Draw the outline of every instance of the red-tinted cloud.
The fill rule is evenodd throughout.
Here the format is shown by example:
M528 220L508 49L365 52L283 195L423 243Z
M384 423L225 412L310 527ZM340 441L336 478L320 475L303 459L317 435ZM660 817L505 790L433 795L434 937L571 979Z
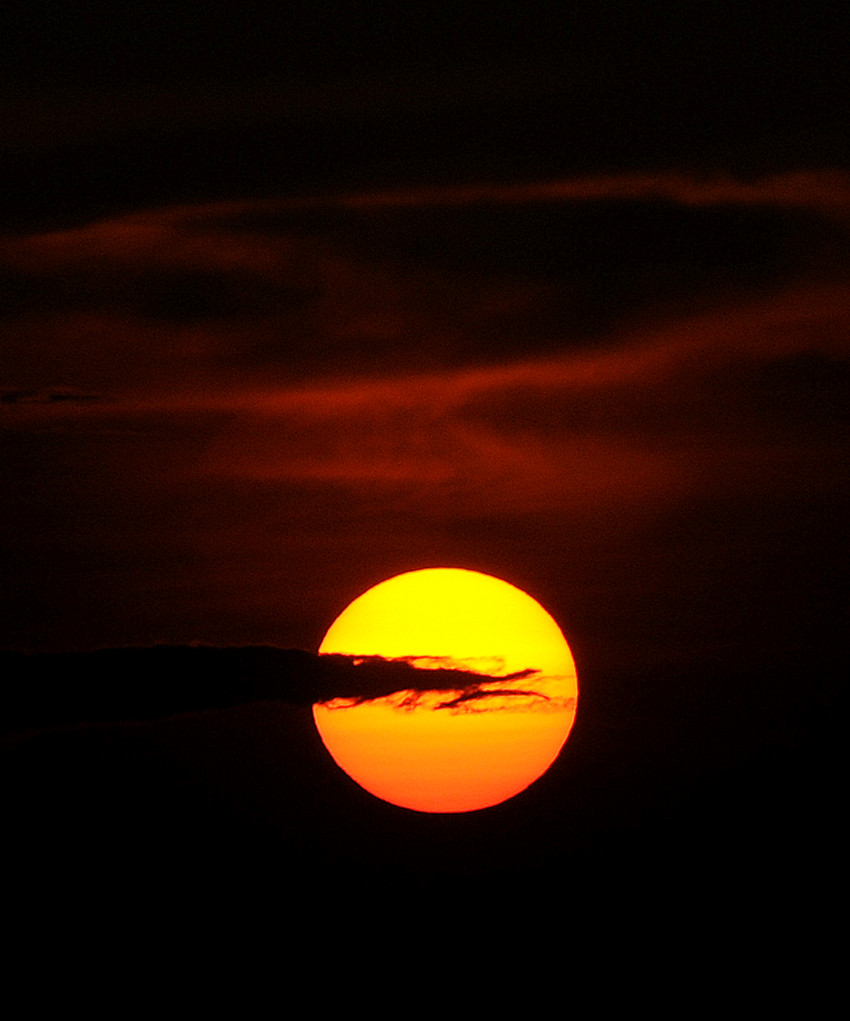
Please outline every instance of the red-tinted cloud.
M847 483L843 457L849 391L846 184L835 176L810 174L753 184L666 178L614 178L523 187L344 197L307 203L242 203L148 211L68 231L3 242L0 250L6 294L2 375L7 544L32 580L42 570L45 588L68 593L83 562L96 589L108 594L133 579L123 617L134 615L146 634L217 640L224 620L251 620L251 633L272 636L274 623L307 612L281 595L298 571L315 572L310 597L321 600L336 583L337 566L369 555L389 570L467 552L469 566L493 569L476 551L489 534L502 557L526 557L530 534L568 535L568 549L617 543L686 507L773 506L827 498ZM123 603L112 595L109 609L89 610L93 628ZM751 209L769 210L768 218L735 218ZM622 239L598 240L622 222ZM186 619L207 621L187 636Z

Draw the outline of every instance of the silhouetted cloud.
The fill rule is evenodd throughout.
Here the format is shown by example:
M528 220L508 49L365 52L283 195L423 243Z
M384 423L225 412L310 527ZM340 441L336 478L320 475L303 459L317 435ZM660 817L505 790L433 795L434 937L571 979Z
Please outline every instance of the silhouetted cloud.
M418 669L403 660L326 655L264 647L218 648L195 646L162 646L147 648L120 648L71 653L33 654L0 651L0 664L4 679L3 729L6 734L56 727L135 720L153 720L172 715L228 708L272 699L301 707L341 698L353 705L402 691L414 698L418 692L453 692L457 697L444 703L447 708L490 694L528 695L513 688L485 691L481 674L449 668ZM533 670L498 679L500 685L530 676Z
M460 692L456 697L439 702L436 708L454 710L461 709L473 711L486 711L489 707L484 701L491 698L498 699L507 699L509 704L513 700L532 700L536 702L549 702L549 696L533 689L525 689L509 687L497 687L488 685Z
M561 681L573 682L574 676L566 678L544 676L539 669L530 668L506 674L498 670L498 657L483 658L477 668L471 665L472 661L458 661L450 657L420 656L385 658L373 656L352 658L355 666L371 668L362 677L363 688L360 694L321 699L330 710L348 708L378 699L396 709L407 711L426 705L430 710L448 710L452 712L477 712L547 706L553 709L575 708L575 697L563 695ZM372 672L390 684L404 684L395 691L382 691L367 683ZM393 666L406 665L415 670L413 674L395 673ZM531 681L533 686L525 688L519 684L523 681Z

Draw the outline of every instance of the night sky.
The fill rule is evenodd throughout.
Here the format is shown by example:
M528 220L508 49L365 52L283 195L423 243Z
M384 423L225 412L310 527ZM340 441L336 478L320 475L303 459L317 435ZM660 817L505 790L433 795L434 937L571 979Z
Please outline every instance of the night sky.
M190 895L250 915L248 901L291 905L305 886L369 910L477 913L504 903L624 922L661 909L695 932L707 918L781 934L787 949L814 925L839 873L840 719L846 691L850 236L850 45L826 5L675 4L443 5L288 4L271 19L258 5L5 3L0 19L0 459L1 641L6 719L4 751L16 881L29 920L58 902L116 917L115 890L137 910ZM559 622L577 658L580 699L574 732L551 772L511 803L463 816L425 816L378 802L338 772L312 729L310 702L353 683L343 667L330 679L312 656L330 623L355 596L391 575L428 566L461 566L501 577L535 596Z

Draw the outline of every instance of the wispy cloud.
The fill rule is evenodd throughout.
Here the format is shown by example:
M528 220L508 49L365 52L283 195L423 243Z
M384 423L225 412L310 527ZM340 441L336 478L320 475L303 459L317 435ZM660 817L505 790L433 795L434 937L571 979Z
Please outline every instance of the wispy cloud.
M709 486L751 485L780 474L805 484L807 464L835 445L847 383L850 243L844 229L850 184L845 174L808 172L746 183L727 179L629 175L506 186L491 185L329 197L303 202L244 202L146 211L87 226L1 243L0 256L9 291L3 371L5 413L13 424L134 421L208 422L201 455L182 467L192 478L382 490L391 505L406 506L427 491L455 507L597 507L613 500L649 505ZM627 252L611 243L592 272L565 249L593 245L600 231L621 230L631 246L648 230L646 247ZM651 267L637 282L658 299L651 309L633 300L632 264ZM611 304L590 331L579 325L576 308L601 308ZM775 219L729 221L727 211L771 209ZM716 245L716 229L724 242L705 257L707 283L700 282L701 248ZM514 210L543 207L545 219L514 219ZM711 214L697 224L675 211L690 207ZM586 209L590 219L557 219L565 210ZM646 212L665 202L662 230ZM670 261L679 255L694 264L690 277ZM486 207L485 218L463 219L476 206ZM546 259L527 251L536 244L545 247Z
M574 678L548 677L533 669L525 670L512 675L493 678L478 673L472 674L452 666L418 669L418 675L408 675L417 682L408 687L385 694L370 693L365 687L361 694L324 700L322 705L331 711L343 710L368 703L375 703L404 712L417 710L444 711L454 714L500 712L574 712L577 698L567 692L575 690ZM387 663L404 662L399 660L381 661L377 656L358 662L379 670Z
M4 607L7 641L31 634L48 646L192 638L300 642L299 625L337 609L338 583L375 559L375 576L441 560L496 571L504 561L582 574L584 594L604 622L625 590L618 564L632 564L629 585L652 595L660 567L651 542L669 543L668 579L690 538L660 526L698 507L707 544L731 508L750 507L749 532L737 536L739 556L762 544L765 564L775 559L773 536L797 536L798 507L807 506L813 522L846 482L847 410L850 406L850 238L845 219L847 184L838 176L808 174L749 183L648 176L370 196L336 195L305 203L247 202L148 210L64 231L0 240L0 394L0 444L4 459L4 556L14 566ZM309 578L310 607L286 593ZM58 608L79 605L76 619Z
M496 204L543 203L621 199L663 199L686 205L710 206L727 205L747 205L809 208L830 211L846 210L850 204L850 175L843 171L802 171L771 176L748 182L725 176L708 175L696 178L682 173L624 174L509 184L482 184L448 187L408 188L341 196L336 200L340 205L352 208L384 208L422 206L461 206L475 203Z

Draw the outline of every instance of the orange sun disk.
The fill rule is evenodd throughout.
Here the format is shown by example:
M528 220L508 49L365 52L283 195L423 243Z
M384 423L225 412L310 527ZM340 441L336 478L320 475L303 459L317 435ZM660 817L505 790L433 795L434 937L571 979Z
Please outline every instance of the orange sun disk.
M574 723L577 695L576 671L571 651L556 622L533 598L505 581L477 572L447 567L408 572L380 583L353 601L333 623L319 646L319 653L407 660L417 667L462 669L482 676L473 689L404 691L358 704L346 698L313 705L314 719L323 742L338 765L361 786L383 801L422 812L466 812L495 805L521 792L546 771L558 755Z

